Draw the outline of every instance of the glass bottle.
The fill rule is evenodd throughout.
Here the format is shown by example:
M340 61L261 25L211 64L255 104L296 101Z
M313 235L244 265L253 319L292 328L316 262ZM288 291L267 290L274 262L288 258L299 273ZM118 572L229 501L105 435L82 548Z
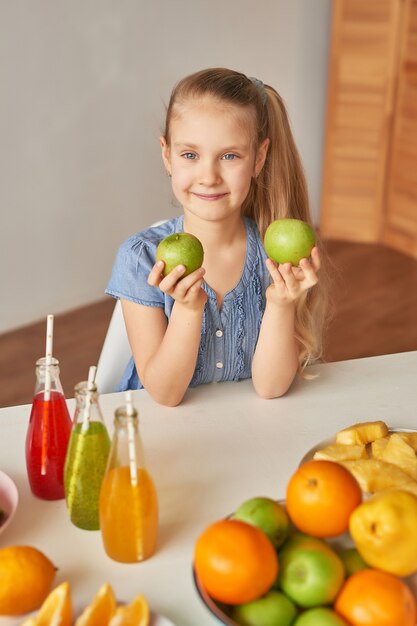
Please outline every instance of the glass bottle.
M26 462L28 477L31 489L34 495L42 499L51 500L61 499L65 497L63 475L64 465L72 424L63 392L59 375L59 361L55 358L51 357L47 360L44 356L36 361L36 383L34 396L26 438Z
M141 561L151 556L154 552L156 547L158 524L158 504L156 491L152 479L145 468L144 455L138 427L138 414L132 406L117 408L115 415L115 429L106 473L102 486L100 497L100 525L104 547L108 556L117 561L129 563Z
M64 469L64 482L67 507L72 523L80 528L88 530L99 530L99 497L102 481L105 473L110 447L110 439L103 418L99 404L97 386L84 381L75 386L75 395L76 405L71 434Z

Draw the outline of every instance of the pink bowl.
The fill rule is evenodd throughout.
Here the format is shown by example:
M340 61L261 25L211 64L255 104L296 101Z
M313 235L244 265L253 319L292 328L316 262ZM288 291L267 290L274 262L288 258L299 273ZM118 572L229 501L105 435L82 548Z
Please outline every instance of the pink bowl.
M2 523L0 520L0 535L10 523L14 515L17 508L19 497L17 487L11 478L4 472L0 471L0 508L4 513L6 517Z

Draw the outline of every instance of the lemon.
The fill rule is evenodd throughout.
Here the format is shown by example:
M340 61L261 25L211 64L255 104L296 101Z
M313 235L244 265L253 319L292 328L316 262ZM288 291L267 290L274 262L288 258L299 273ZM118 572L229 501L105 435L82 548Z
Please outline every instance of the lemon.
M71 626L72 620L72 605L70 587L69 582L64 582L55 588L47 597L41 607L35 620L35 626Z
M116 612L108 624L108 626L149 626L150 614L149 607L146 600L143 595L137 595L129 605L125 606L121 606L117 608Z
M116 610L116 600L112 589L110 585L106 583L100 589L90 604L83 612L81 616L76 620L75 626L102 626L107 625L114 614Z
M0 615L18 615L38 609L48 594L55 576L56 569L50 560L40 551L33 547L27 546L11 546L0 550Z

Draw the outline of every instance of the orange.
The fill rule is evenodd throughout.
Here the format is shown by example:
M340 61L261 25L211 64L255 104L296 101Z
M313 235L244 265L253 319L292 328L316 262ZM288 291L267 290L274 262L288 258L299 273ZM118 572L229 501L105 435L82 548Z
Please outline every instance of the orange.
M313 460L300 466L292 476L287 486L286 499L286 506L288 514L296 527L303 532L315 537L333 537L348 531L349 517L353 510L361 503L362 495L358 482L347 469L335 462L324 460Z
M109 621L116 611L116 601L113 590L109 584L105 583L99 590L89 605L85 609L80 617L75 621L75 626L102 626L109 623Z
M249 602L258 598L269 590L278 573L278 558L270 540L260 529L245 522L237 520L228 519L216 522L211 525L201 534L196 543L194 557L196 573L200 583L211 597L218 601L233 605Z
M41 607L35 619L35 626L51 626L55 625L64 626L71 626L73 614L70 586L68 582L64 582L53 589L47 597Z
M133 598L131 603L125 606L120 606L117 608L115 613L108 623L108 626L149 626L150 620L150 612L148 603L146 599L143 595L139 594Z
M399 578L392 574L374 569L365 569L349 577L342 588L335 604L336 611L353 626L415 626L417 618L417 608L415 599L409 587Z

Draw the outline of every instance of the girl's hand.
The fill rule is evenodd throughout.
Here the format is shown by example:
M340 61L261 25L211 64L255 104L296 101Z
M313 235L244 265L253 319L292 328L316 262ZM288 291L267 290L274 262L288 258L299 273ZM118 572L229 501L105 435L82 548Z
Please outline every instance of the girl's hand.
M198 309L203 308L207 300L207 293L202 289L203 277L205 270L201 267L185 277L182 277L185 271L185 267L181 265L176 266L165 278L162 274L164 265L163 261L158 261L153 267L148 277L148 285L160 287L161 291L169 295L178 303L190 309Z
M317 273L320 267L320 260L318 248L314 247L311 252L311 260L305 258L300 261L299 266L293 267L290 263L278 264L268 258L266 264L273 281L266 291L267 300L279 305L294 303L302 294L315 285L318 281Z

